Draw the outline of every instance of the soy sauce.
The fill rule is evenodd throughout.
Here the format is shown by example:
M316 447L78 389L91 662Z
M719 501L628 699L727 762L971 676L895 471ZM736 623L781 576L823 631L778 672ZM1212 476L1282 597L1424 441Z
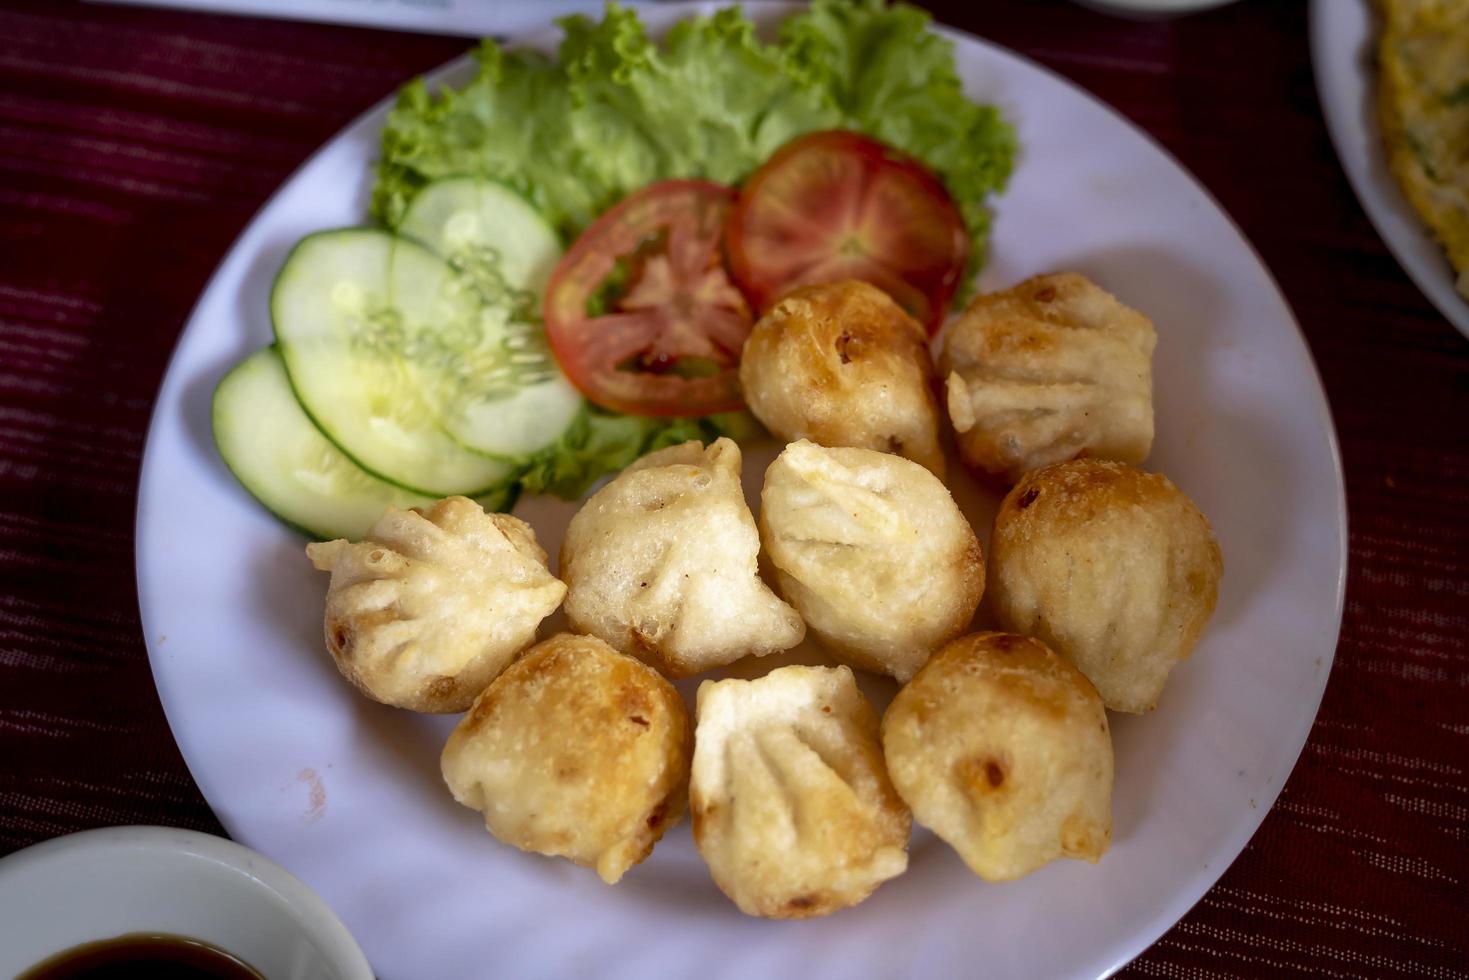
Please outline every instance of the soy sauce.
M134 933L79 945L54 955L20 975L16 980L264 980L263 975L236 956L204 941L176 935Z

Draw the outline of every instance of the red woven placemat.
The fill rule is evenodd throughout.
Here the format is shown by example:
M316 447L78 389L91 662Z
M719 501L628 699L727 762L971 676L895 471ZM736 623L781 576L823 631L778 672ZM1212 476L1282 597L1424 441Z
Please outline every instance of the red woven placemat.
M150 407L172 344L209 274L253 212L303 158L357 113L410 77L463 51L466 41L331 27L59 3L0 1L0 854L63 833L106 824L157 823L220 831L179 757L154 692L137 619L131 536L137 474ZM941 19L1018 49L1091 89L1160 139L1212 190L1262 252L1301 320L1331 397L1345 458L1351 526L1351 573L1337 662L1312 736L1284 792L1246 852L1184 920L1128 969L1139 975L1194 977L1293 973L1350 977L1469 975L1469 344L1438 316L1399 270L1353 200L1329 146L1311 81L1302 4L1255 0L1177 22L1140 24L1108 19L1061 2L935 3Z

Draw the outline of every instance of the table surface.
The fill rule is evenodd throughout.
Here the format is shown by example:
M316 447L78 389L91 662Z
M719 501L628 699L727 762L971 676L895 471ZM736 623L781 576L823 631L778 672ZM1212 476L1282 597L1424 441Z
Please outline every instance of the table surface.
M304 158L356 114L409 78L464 51L465 39L127 8L0 0L0 848L0 854L54 836L100 825L154 823L222 832L175 749L151 679L137 616L132 531L138 471L151 404L176 337L210 273L254 212ZM1304 2L1250 0L1193 18L1153 24L1115 20L1054 0L934 3L938 18L1019 50L1091 90L1155 136L1206 184L1258 248L1296 310L1324 379L1341 439L1350 511L1350 574L1337 661L1311 737L1283 793L1247 849L1199 904L1126 972L1167 977L1261 974L1465 976L1469 965L1469 347L1398 268L1358 206L1334 158L1311 81Z

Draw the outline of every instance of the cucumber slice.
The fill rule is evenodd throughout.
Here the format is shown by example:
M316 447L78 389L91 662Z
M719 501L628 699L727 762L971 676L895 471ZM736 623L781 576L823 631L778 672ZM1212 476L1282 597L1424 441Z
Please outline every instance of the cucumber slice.
M213 396L212 421L215 440L224 461L244 487L264 506L283 521L315 537L360 540L387 508L428 507L434 500L375 478L355 465L314 426L296 400L281 360L274 348L265 348L247 357L221 380ZM519 489L513 482L478 500L486 510L509 511Z
M540 301L550 276L563 252L556 232L524 198L500 183L475 177L451 177L430 182L413 197L397 231L418 240L487 288L522 293L514 302L522 302L539 318Z
M414 196L397 230L420 241L447 260L453 269L472 283L486 306L506 311L503 327L508 356L505 368L521 379L518 389L503 398L461 402L458 413L445 420L449 430L466 445L488 454L510 458L525 458L559 438L575 420L583 405L581 394L568 382L552 355L540 324L540 307L546 284L563 252L556 232L526 200L499 182L472 177L452 177L431 182Z
M277 339L291 382L303 407L326 435L363 468L404 488L432 495L474 494L503 483L523 465L523 458L559 438L574 419L582 401L556 368L538 321L503 297L489 296L471 276L458 271L419 242L368 228L315 233L297 245L276 280L271 305Z
M313 234L302 240L288 258L272 289L271 310L277 339L289 378L303 408L332 441L368 472L427 495L478 494L505 482L515 472L515 464L474 452L453 437L444 424L444 394L464 378L476 353L501 347L504 330L442 260L417 243L376 230L350 229Z

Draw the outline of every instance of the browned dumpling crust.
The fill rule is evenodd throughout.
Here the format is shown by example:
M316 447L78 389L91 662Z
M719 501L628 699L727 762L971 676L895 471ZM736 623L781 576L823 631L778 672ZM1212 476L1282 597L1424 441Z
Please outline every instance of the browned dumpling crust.
M670 677L684 677L752 655L762 656L788 649L803 640L805 627L797 613L768 588L758 574L759 535L740 486L741 453L734 441L722 437L707 448L693 441L645 456L592 496L571 521L561 550L560 567L569 589L565 608L573 629L600 637L615 648L650 662Z
M1214 610L1223 569L1221 552L1208 521L1192 501L1163 475L1145 473L1123 463L1099 460L1079 460L1050 466L1027 475L1005 498L997 515L991 546L991 591L994 611L1004 628L1038 637L1076 665L1095 685L1109 709L1137 713L1153 709L1173 667L1191 653Z
M882 290L858 280L800 287L782 299L756 323L744 346L739 379L749 408L766 427L785 442L808 439L824 446L858 447L899 454L942 476L945 466L939 439L939 408L934 393L934 373L926 331Z
M705 681L698 690L696 744L690 793L695 842L719 887L748 915L776 918L804 918L823 915L862 902L879 884L905 871L911 819L888 778L881 754L876 715L861 694L849 668L789 666L755 680Z
M882 741L891 778L916 819L953 847L974 872L989 881L1018 879L1060 856L1097 862L1110 843L1113 755L1106 714L1096 691L1081 673L1038 640L991 631L962 637L940 650L895 698L882 720Z
M307 555L317 568L331 573L324 623L326 644L341 673L374 701L422 712L446 713L463 711L514 657L534 641L538 625L558 607L567 588L547 570L547 556L529 525L511 515L488 513L465 497L448 497L426 511L389 509L359 544L341 540L307 545Z
M766 471L760 518L761 538L782 593L796 608L823 646L838 659L906 682L935 649L967 629L984 590L985 572L982 549L971 527L943 483L924 467L898 456L859 448L826 448L802 440L787 447Z
M649 855L666 830L677 822L685 807L691 748L691 731L686 707L676 689L653 669L593 638L562 633L532 648L488 687L449 737L441 758L442 773L457 802L483 813L487 829L499 840L526 851L564 858L593 869L610 885Z
M1153 439L1151 360L1157 338L1151 321L1080 274L1062 273L1032 278L1004 291L977 296L946 332L939 367L946 386L948 415L957 434L962 457L971 466L1012 483L1030 469L1084 455L1138 463L1147 458Z

